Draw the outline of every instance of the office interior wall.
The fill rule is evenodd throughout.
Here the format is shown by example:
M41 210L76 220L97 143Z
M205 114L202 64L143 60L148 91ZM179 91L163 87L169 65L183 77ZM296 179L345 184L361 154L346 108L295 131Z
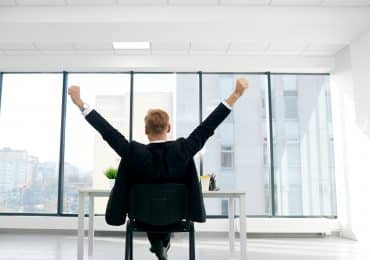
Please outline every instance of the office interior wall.
M366 199L370 197L370 166L368 162L370 151L370 105L368 100L370 96L370 80L368 76L370 71L370 30L352 42L349 46L338 53L335 58L336 65L331 73L331 77L333 116L333 126L335 145L335 151L338 210L338 217L343 226L343 236L362 241L370 241L370 221L370 209Z

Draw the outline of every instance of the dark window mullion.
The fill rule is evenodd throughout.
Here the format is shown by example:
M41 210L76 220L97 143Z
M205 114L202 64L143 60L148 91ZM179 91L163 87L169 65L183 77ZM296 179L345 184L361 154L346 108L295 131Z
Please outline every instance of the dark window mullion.
M130 110L129 127L129 140L132 141L133 137L133 109L134 89L134 72L132 71L130 71Z
M198 77L199 97L199 124L201 124L203 119L203 89L202 85L203 79L203 75L202 71L199 71L198 73ZM204 169L203 161L203 157L201 153L199 153L199 171L200 176L203 176L203 167Z
M272 216L276 216L275 186L274 165L274 161L273 132L272 108L272 101L271 80L271 74L272 73L268 72L266 73L268 85L267 83L268 106L268 110L269 134L270 165L270 185L271 195L270 199L271 207L271 212Z
M2 92L3 77L3 73L1 71L0 73L0 113L1 111L1 106Z
M60 144L59 157L58 180L58 194L57 213L58 215L62 215L63 211L63 207L64 177L64 164L65 142L65 134L66 120L67 98L68 73L63 71L62 99L61 119L60 132Z

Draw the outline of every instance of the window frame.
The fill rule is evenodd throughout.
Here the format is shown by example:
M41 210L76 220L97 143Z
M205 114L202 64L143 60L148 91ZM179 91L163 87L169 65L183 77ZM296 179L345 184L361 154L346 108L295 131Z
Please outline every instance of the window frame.
M1 108L3 76L6 74L41 74L45 73L52 74L52 73L63 74L62 98L60 140L58 178L58 208L56 213L28 213L0 212L0 216L3 215L38 216L51 216L74 217L78 214L69 214L63 213L63 189L64 185L63 181L64 177L64 163L66 111L67 99L68 75L73 73L100 74L130 74L130 112L129 127L130 131L129 136L129 140L132 140L133 117L134 87L134 74L169 74L173 73L178 74L194 74L198 75L199 81L198 85L199 91L199 122L202 122L203 118L203 110L202 97L203 93L202 86L203 74L224 74L233 75L237 74L250 75L264 75L267 79L267 97L264 104L267 106L268 118L266 118L268 133L267 148L270 161L270 165L265 165L270 168L271 193L270 200L272 207L271 215L258 216L248 215L250 217L271 217L302 218L326 218L335 219L337 218L337 214L330 216L297 216L287 215L289 216L276 215L275 204L275 198L274 165L273 142L270 141L273 140L273 120L271 93L271 75L321 75L330 76L330 73L296 73L292 72L284 73L260 72L214 72L192 71L112 71L97 72L81 71L37 71L19 72L15 71L4 72L0 71L0 114L1 112ZM208 216L208 218L225 218L228 216L220 215L215 216ZM203 175L203 164L201 158L200 163L200 175ZM335 183L335 174L333 177ZM333 203L337 204L337 200Z

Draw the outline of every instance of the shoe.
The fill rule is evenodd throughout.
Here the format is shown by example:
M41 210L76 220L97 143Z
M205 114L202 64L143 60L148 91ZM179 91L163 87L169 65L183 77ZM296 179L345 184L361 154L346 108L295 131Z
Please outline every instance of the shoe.
M163 254L167 259L167 254L170 248L170 241L168 241L167 245L163 247Z
M151 247L150 250L152 253L156 253L155 254L158 258L158 260L167 260L167 254L170 247L170 241L166 246L162 246L162 245L158 247L155 248Z

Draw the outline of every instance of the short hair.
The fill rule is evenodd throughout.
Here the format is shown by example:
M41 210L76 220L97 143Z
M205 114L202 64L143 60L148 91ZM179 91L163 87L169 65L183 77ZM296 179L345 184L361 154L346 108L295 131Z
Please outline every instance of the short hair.
M161 109L149 109L146 116L145 117L145 127L148 133L156 135L165 133L169 124L169 116L167 112Z

